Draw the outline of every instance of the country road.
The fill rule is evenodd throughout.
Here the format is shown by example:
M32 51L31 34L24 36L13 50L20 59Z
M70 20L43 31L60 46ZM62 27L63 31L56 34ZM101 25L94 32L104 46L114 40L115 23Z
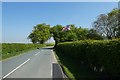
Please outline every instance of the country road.
M2 76L3 80L5 78L63 78L64 76L62 71L60 67L57 63L57 61L55 57L52 49L49 48L51 47L46 47L48 48L35 49L37 50L30 51L21 55L15 57L2 61Z

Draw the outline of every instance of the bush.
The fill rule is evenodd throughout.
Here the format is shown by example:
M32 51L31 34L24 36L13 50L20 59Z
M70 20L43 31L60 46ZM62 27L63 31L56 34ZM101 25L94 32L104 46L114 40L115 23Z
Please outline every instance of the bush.
M81 61L90 65L90 67L94 69L96 71L100 71L100 72L104 71L113 76L120 76L120 61L119 63L120 59L120 39L116 39L112 40L83 40L75 42L69 42L59 43L56 47L56 51L59 51L59 53L68 55L69 56L76 60Z

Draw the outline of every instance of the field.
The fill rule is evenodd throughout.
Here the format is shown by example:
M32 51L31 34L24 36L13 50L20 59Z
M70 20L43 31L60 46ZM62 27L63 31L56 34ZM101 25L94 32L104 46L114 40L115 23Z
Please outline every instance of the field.
M27 44L13 43L2 43L2 47L1 45L2 49L1 47L2 50L0 54L1 55L2 55L1 59L0 60L3 59L10 58L10 57L18 55L24 53L22 52L27 52L25 51L36 49L47 45L43 44L45 45L41 44Z

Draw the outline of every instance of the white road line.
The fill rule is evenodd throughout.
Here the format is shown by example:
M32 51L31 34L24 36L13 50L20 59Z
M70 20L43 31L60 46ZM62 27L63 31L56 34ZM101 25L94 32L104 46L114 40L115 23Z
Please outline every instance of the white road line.
M53 74L53 65L52 67L53 63L51 63L51 79L53 76L52 77Z
M36 56L41 52L39 52L34 55Z
M10 75L11 74L19 68L29 61L31 59L29 59L27 60L14 69L6 75L3 77L3 79Z
M58 63L54 52L52 50L53 61L51 62L55 63Z
M63 78L65 78L62 68L59 63L58 63L54 52L52 50L52 53L54 60L52 63L53 65L54 63L58 64L59 67L62 73Z
M62 67L61 67L59 63L58 65L60 68L62 75L63 78L65 78Z

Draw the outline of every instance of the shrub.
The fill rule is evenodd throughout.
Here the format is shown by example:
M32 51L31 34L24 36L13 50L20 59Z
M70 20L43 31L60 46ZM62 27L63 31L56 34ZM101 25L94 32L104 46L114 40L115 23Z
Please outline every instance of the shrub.
M104 68L104 71L113 76L119 76L120 74L120 61L119 63L120 59L120 39L115 39L113 40L83 40L75 42L69 42L59 43L56 47L56 51L59 51L59 53L68 55L69 56L76 60L82 61L88 64L93 68L97 68L96 70L102 71Z

